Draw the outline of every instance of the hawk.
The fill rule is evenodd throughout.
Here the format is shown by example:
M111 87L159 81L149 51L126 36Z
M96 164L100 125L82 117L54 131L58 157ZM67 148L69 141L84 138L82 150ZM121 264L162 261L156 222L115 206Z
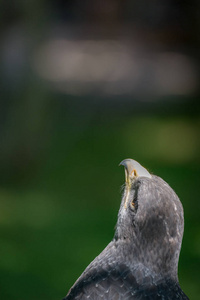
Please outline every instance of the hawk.
M125 177L126 179L124 191L119 211L115 234L113 239L107 246L88 266L69 291L64 300L152 300L157 299L168 300L177 299L184 300L188 299L180 287L177 274L179 257L183 235L184 225L183 207L178 197L171 187L161 178L151 174L135 160L129 159L125 159L119 164L125 166Z

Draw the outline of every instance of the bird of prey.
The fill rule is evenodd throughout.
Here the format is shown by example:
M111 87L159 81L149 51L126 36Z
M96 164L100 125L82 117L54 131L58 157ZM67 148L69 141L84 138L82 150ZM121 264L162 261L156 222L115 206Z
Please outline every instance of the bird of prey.
M171 300L175 299L184 300L188 299L180 287L177 272L184 227L184 218L182 205L178 197L171 187L162 179L158 176L152 175L136 161L131 159L125 159L119 164L125 166L125 174L126 182L117 221L116 230L113 240L107 246L88 266L69 291L64 300L140 300Z

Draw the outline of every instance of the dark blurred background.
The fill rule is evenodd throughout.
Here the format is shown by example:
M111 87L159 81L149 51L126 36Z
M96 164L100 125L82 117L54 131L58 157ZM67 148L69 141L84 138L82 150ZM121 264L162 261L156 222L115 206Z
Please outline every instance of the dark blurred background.
M0 1L0 61L0 84L1 88L0 109L0 279L1 299L61 299L91 260L98 255L113 237L121 197L120 187L124 182L124 170L117 167L122 159L131 157L165 180L175 189L183 204L185 212L185 231L179 266L180 284L190 299L198 300L200 292L199 276L200 264L200 154L200 142L199 135L200 125L199 84L200 2L192 0L116 1L29 0L25 1Z

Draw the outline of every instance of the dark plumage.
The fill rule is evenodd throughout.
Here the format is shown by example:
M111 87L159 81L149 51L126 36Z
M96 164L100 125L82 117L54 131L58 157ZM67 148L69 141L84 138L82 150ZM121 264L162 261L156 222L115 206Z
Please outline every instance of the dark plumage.
M160 299L164 300L181 299L189 299L180 288L177 275L178 263L182 240L184 225L183 209L179 198L166 182L157 176L152 175L145 169L135 161L128 159L120 163L125 166L126 180L126 184L119 212L115 235L113 239L98 257L94 259L79 278L64 299L67 300L100 300L98 299L107 300L141 300Z

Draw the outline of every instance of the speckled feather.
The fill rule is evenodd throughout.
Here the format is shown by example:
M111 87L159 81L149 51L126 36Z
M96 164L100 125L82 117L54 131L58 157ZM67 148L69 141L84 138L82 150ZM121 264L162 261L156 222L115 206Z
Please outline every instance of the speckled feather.
M184 221L182 204L177 196L167 183L157 176L152 176L152 178L141 177L135 180L132 185L128 195L128 208L124 206L127 190L125 189L119 212L115 235L114 238L102 252L101 254L94 259L75 283L64 299L67 300L101 300L140 300L148 300L159 299L166 300L177 299L184 300L188 299L179 286L177 271L183 233Z

